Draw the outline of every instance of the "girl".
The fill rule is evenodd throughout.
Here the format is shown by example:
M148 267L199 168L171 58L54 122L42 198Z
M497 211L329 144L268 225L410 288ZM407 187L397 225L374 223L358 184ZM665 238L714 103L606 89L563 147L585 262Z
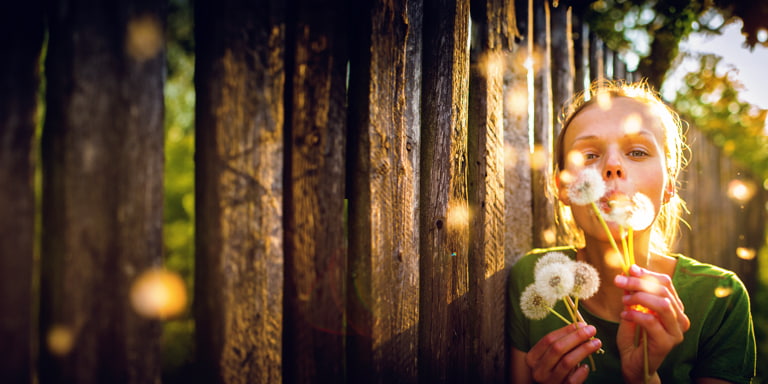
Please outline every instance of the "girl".
M585 321L567 326L554 315L540 320L528 320L520 309L520 294L534 279L534 268L539 258L553 249L531 251L513 266L510 278L512 362L512 377L514 383L644 382L748 383L755 374L755 343L748 295L742 283L734 273L669 251L684 204L676 193L678 175L685 162L681 121L645 83L627 84L602 80L595 83L566 110L554 153L556 165L553 188L558 198L558 222L574 246L555 249L574 260L586 262L597 269L601 282L598 292L578 305ZM567 192L569 183L585 168L596 169L604 180L607 191L597 204L605 211L616 201L641 193L651 200L652 223L648 228L635 231L632 239L635 264L624 274L621 254L617 253L598 217L589 205L576 205ZM626 235L617 224L608 221L610 236L619 244ZM647 346L636 341L637 327L647 338ZM595 370L583 362L590 356L594 360ZM560 302L554 309L566 313ZM638 310L638 304L651 311Z

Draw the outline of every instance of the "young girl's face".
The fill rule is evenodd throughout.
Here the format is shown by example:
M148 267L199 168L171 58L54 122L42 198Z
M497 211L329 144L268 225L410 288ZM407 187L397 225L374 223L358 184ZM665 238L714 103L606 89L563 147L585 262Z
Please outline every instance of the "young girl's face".
M612 97L604 102L595 102L587 106L572 119L565 132L562 144L562 150L566 160L564 174L575 175L586 167L594 167L602 176L606 183L606 193L598 204L606 208L608 200L630 198L636 193L642 193L650 199L654 207L654 218L658 213L669 183L666 171L664 145L664 133L661 120L648 105L627 97ZM595 238L607 241L606 235L589 206L571 206L575 221L584 232L586 239ZM565 188L560 188L560 197L564 203L570 204ZM612 230L614 237L618 236L618 227L614 224Z

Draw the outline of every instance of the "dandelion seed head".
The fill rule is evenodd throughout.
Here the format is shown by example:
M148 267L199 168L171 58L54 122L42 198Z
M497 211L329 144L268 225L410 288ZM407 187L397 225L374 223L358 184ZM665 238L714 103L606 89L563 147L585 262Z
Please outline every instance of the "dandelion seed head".
M587 299L593 296L598 291L600 283L600 278L596 269L591 265L587 263L579 261L574 263L574 286L571 294L575 297L581 299Z
M635 193L632 198L632 212L627 223L629 227L637 231L646 229L653 223L655 216L654 206L650 199L645 195L641 193Z
M562 252L558 252L549 252L540 257L536 263L534 269L534 277L541 268L547 265L555 263L567 264L573 262L573 260Z
M546 299L553 302L570 294L574 285L574 275L571 267L572 261L567 264L561 263L552 263L542 266L535 275L535 282L536 290Z
M607 203L608 211L605 215L605 219L608 221L614 222L624 227L627 227L633 211L632 201L625 195L619 194L610 199Z
M521 310L526 317L533 320L540 320L545 318L549 314L549 310L553 303L547 300L540 294L537 291L534 284L530 284L521 294L520 301Z
M597 201L605 194L606 186L604 181L596 169L592 168L584 168L575 179L577 180L568 187L568 195L572 203L576 205L586 205Z

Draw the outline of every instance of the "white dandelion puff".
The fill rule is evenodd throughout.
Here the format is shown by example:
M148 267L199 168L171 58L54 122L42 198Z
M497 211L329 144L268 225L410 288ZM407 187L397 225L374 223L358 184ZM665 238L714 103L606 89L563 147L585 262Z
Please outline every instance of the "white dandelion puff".
M546 299L553 302L570 294L574 284L574 276L571 266L572 262L567 264L561 263L551 263L541 267L535 275L535 282L536 290Z
M629 219L627 222L628 226L637 231L646 229L653 223L655 216L655 211L654 206L650 199L645 195L641 193L635 193L632 198L632 203L633 209Z
M534 276L544 266L554 263L558 263L567 264L573 262L573 260L562 252L555 252L549 252L539 258L534 268Z
M593 168L586 168L580 172L576 179L576 181L569 186L567 192L572 203L576 205L587 205L597 201L605 194L606 186L604 181L598 171Z
M600 283L600 278L598 272L593 266L587 263L579 261L574 263L574 284L571 295L580 300L587 299L593 296L598 291Z
M609 200L606 205L607 205L608 210L605 214L605 220L619 224L620 226L627 227L633 211L634 209L631 200L626 195L618 194Z
M520 301L521 310L526 317L533 320L540 320L545 318L550 313L550 309L553 303L545 299L535 288L534 284L530 284L521 294Z

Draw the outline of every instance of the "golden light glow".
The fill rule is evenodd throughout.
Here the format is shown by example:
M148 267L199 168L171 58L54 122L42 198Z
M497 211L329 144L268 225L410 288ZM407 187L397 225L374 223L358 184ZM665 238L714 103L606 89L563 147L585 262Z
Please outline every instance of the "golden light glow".
M727 195L733 200L740 203L745 203L749 201L754 195L756 191L756 187L751 181L745 180L734 179L729 182L728 186L728 190Z
M579 170L584 166L585 162L585 158L584 154L577 150L569 151L566 157L566 168Z
M624 124L625 131L629 134L635 134L641 131L643 123L642 118L639 114L633 113L626 117L623 124Z
M556 236L556 230L552 227L551 227L542 231L542 240L549 246L554 245L557 239Z
M469 209L467 205L459 202L455 201L449 204L447 215L447 223L449 228L459 228L468 227L470 218L470 213Z
M504 166L507 170L515 168L518 160L518 156L516 148L510 144L504 144Z
M523 85L517 84L507 91L505 96L506 100L506 104L507 110L510 115L517 116L527 113L528 109L528 102L527 87Z
M65 356L71 351L74 345L74 336L71 328L63 325L53 325L48 331L46 337L46 341L48 349L54 356Z
M182 279L178 274L160 268L148 270L141 274L132 284L130 297L134 309L141 315L148 318L165 319L181 314L186 306L187 299L185 285Z
M733 289L726 287L717 287L714 292L715 296L719 298L723 298L728 296L733 293Z
M128 55L138 61L141 62L154 58L162 49L164 40L163 29L159 20L153 15L143 15L129 21L127 28L125 48Z
M596 94L596 102L599 107L603 110L607 110L611 108L612 104L612 100L610 95L608 92L599 90Z
M533 152L531 155L531 161L530 159L531 168L537 170L541 170L545 169L547 165L548 157L541 145L535 145Z
M736 250L736 254L740 259L747 260L753 260L756 256L756 252L754 249L745 247L738 247Z

